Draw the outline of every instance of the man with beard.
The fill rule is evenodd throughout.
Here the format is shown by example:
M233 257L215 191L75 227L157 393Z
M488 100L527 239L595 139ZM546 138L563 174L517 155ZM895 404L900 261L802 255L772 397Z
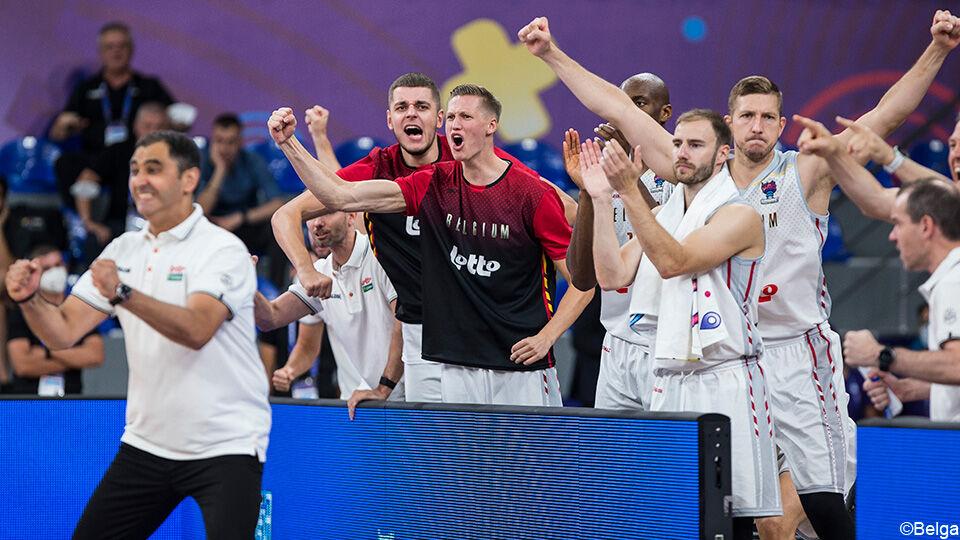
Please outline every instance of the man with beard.
M311 314L319 319L306 336L301 333L287 364L273 373L273 384L278 390L287 391L293 380L308 370L316 359L325 325L330 331L330 341L337 367L337 375L341 398L349 398L348 406L351 419L357 402L363 399L403 399L400 324L395 315L397 293L373 253L367 237L356 231L357 213L334 212L309 220L308 225L318 246L331 248L331 256L315 261L314 268L319 272L333 277L333 284L330 296L322 300L308 295L300 282L292 284L288 291L270 302L258 291L255 298L255 317L258 328L265 331L280 327ZM316 345L309 347L300 344L305 339Z
M635 324L629 312L631 283L621 288L601 292L600 318L606 331L600 354L600 371L597 383L595 407L606 409L649 409L653 379L650 351L657 323L649 317ZM584 190L579 164L580 158L579 134L572 129L567 131L563 147L568 174L581 189L576 220L568 250L567 262L574 286L582 290L592 290L597 284L593 256L594 214L591 199ZM662 79L652 73L640 73L625 80L620 87L636 106L663 125L672 114L668 89ZM658 177L638 161L637 166L631 167L631 172L644 187L640 190L651 206L660 205L668 199L674 185ZM634 235L619 194L615 192L612 198L613 219L618 241L621 246L627 243ZM619 130L609 124L603 124L594 131L608 141L615 140L628 153L631 149Z
M584 144L584 184L593 201L595 216L594 257L598 282L604 290L614 290L634 282L630 310L655 318L654 384L650 409L656 411L692 411L722 413L730 418L734 539L751 538L753 518L781 514L771 417L766 411L765 377L759 363L763 345L757 328L757 268L764 253L764 233L759 214L743 200L725 168L730 132L720 113L697 108L679 117L674 138L674 176L682 186L654 214L641 196L629 159L619 144L607 144L601 160L598 146L592 140ZM610 206L613 190L620 194L636 235L620 248L614 229Z
M440 365L421 356L422 315L420 245L420 225L418 217L394 213L368 213L364 215L364 222L373 250L397 291L397 319L401 321L403 341L403 361L407 401L426 402L440 402ZM453 160L447 138L436 131L443 126L443 111L440 106L440 91L434 81L422 73L407 73L396 79L388 90L387 126L392 132L398 143L386 148L374 148L367 157L336 171L338 176L347 181L360 181L378 178L393 180L438 163ZM296 271L300 282L310 297L324 297L329 294L331 279L315 270L302 240L301 223L328 211L312 192L306 191L277 210L272 220L275 237ZM315 168L321 164L328 169L332 161L326 151L318 162L308 161L305 166ZM308 111L307 118L316 146L326 148L330 144L318 144L319 133L314 130L310 116L316 107ZM566 208L574 208L577 204L560 190L556 190ZM506 153L495 148L498 156L514 161L518 167L525 168Z
M773 408L777 421L776 439L785 458L782 483L785 517L757 521L762 538L791 538L805 511L821 539L849 539L854 537L853 520L845 506L844 495L852 485L855 468L855 425L848 417L839 337L829 326L830 302L820 260L820 250L827 233L829 195L835 183L823 159L774 149L785 124L780 89L765 77L747 77L736 84L730 94L728 120L737 152L728 162L730 174L746 200L763 216L768 244L761 286L760 313ZM641 146L645 162L660 176L672 181L672 136L646 114L640 114L619 90L584 69L552 43L546 18L537 18L518 32L532 54L544 59L585 106L620 128L631 142ZM917 107L947 55L960 41L960 21L946 10L936 12L931 29L933 40L915 65L884 95L877 106L857 121L882 134L890 134ZM847 131L837 136L844 140L852 136ZM795 483L800 500L793 496Z
M492 140L499 124L500 104L485 88L463 84L452 91L447 112L447 132L454 161L441 162L399 179L347 182L315 161L294 136L296 120L289 108L276 110L268 122L271 134L313 194L330 210L405 213L419 218L424 239L420 246L422 282L431 286L431 294L423 296L423 358L441 363L440 386L443 402L548 405L561 405L552 345L580 313L593 294L569 289L553 314L554 265L566 276L564 259L570 233L557 192L533 172L497 155ZM450 331L453 324L460 325L459 332Z

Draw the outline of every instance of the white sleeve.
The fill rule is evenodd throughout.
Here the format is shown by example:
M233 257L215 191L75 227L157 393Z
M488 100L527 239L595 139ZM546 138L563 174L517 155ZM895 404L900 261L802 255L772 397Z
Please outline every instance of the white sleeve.
M935 292L938 302L936 302L936 313L931 308L930 318L932 322L931 327L937 329L936 334L929 337L939 350L946 342L956 339L960 339L960 280L951 279L943 281L936 285Z
M298 278L295 278L293 283L288 287L288 291L296 296L308 306L313 315L317 315L319 320L318 321L306 324L316 324L323 320L321 314L323 310L322 302L319 298L307 296L308 295L305 289L301 284ZM311 316L309 315L304 318Z
M71 295L75 296L92 307L111 316L115 316L115 307L109 304L109 299L103 296L92 282L92 275L88 269L81 276L71 289ZM108 244L97 258L113 260L119 250L118 246L119 238L112 241ZM124 275L120 271L119 276L121 281L124 281ZM122 263L117 265L122 266Z
M229 243L213 251L199 267L198 271L191 273L188 277L187 296L196 293L205 293L221 301L230 311L232 317L239 309L252 304L254 294L257 288L256 273L248 251L241 242Z

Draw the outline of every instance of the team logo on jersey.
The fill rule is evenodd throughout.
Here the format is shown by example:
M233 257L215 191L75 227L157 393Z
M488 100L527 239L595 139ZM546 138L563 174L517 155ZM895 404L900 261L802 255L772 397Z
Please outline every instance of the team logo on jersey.
M362 292L366 293L373 289L374 285L373 285L371 277L366 277L361 282L361 288Z
M775 180L771 180L766 182L761 182L761 190L764 194L765 198L760 201L761 204L769 204L778 202L779 198L776 196L777 186Z
M500 269L501 265L498 261L488 260L482 255L477 256L473 254L463 255L458 252L457 246L453 246L450 255L450 261L459 271L465 266L470 274L482 277L489 277L494 272Z
M420 236L420 228L419 219L413 216L406 216L406 222L405 229L407 234L411 236Z
M664 179L663 179L659 177L655 177L654 182L654 186L652 190L651 189L651 193L659 193L663 191L663 189Z
M172 265L169 269L169 272L167 276L167 281L182 281L185 268L184 266L176 266Z
M718 328L721 324L721 317L715 312L706 312L702 318L700 322L700 330L710 330Z

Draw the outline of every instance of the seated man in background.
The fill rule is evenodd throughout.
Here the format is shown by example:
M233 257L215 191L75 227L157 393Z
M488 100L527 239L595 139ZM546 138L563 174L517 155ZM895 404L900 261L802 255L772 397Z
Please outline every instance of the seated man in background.
M264 159L255 153L242 148L242 128L238 117L231 113L224 113L215 118L209 145L202 153L201 175L197 193L196 201L213 223L233 233L240 238L252 253L269 255L270 261L269 279L278 284L284 281L284 260L273 237L269 221L272 215L284 202L275 178Z
M150 102L142 105L137 112L133 127L134 136L106 148L94 162L82 171L70 191L74 197L77 211L90 238L94 239L101 247L125 231L129 197L129 191L127 185L129 178L129 161L133 154L136 141L146 135L166 128L167 120L165 108L160 102ZM94 205L102 191L102 187L108 190L105 203L106 208L102 216L96 215Z
M103 68L96 74L75 85L64 110L58 115L49 131L49 138L58 143L80 133L83 138L80 152L64 153L55 165L64 203L71 203L68 190L83 169L92 165L95 158L107 147L131 138L134 120L140 107L145 103L156 101L166 106L174 101L159 79L142 75L131 68L133 43L129 27L122 22L109 22L98 31L97 42L98 55Z
M319 318L316 325L301 324L301 333L286 365L274 372L273 383L277 390L287 391L295 378L309 370L318 355L325 324L331 329L330 340L337 366L337 375L341 397L349 397L349 414L352 419L355 405L363 399L403 399L400 321L395 319L396 292L373 253L367 236L357 233L358 214L337 212L309 220L309 229L317 245L331 248L331 256L315 261L315 269L333 279L330 296L322 300L308 295L304 287L297 281L283 294L271 302L258 292L255 298L255 316L257 327L264 331L283 326L312 313Z
M104 361L104 343L96 328L92 329L71 348L51 351L28 327L19 308L9 310L7 329L9 338L6 344L7 353L13 368L14 376L7 393L62 397L66 394L78 394L82 392L81 369L98 366ZM42 271L38 294L49 303L59 305L64 302L67 280L67 270L60 251L50 245L39 245L31 251L29 258L38 262Z

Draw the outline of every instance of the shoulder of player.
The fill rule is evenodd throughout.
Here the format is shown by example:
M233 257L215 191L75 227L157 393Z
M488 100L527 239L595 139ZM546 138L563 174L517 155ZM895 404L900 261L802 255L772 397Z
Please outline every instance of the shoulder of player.
M245 244L233 233L214 224L208 220L204 219L198 221L194 228L183 240L192 244L191 249L197 249L197 256L202 256L206 254L230 248L240 248L245 251L247 251Z

